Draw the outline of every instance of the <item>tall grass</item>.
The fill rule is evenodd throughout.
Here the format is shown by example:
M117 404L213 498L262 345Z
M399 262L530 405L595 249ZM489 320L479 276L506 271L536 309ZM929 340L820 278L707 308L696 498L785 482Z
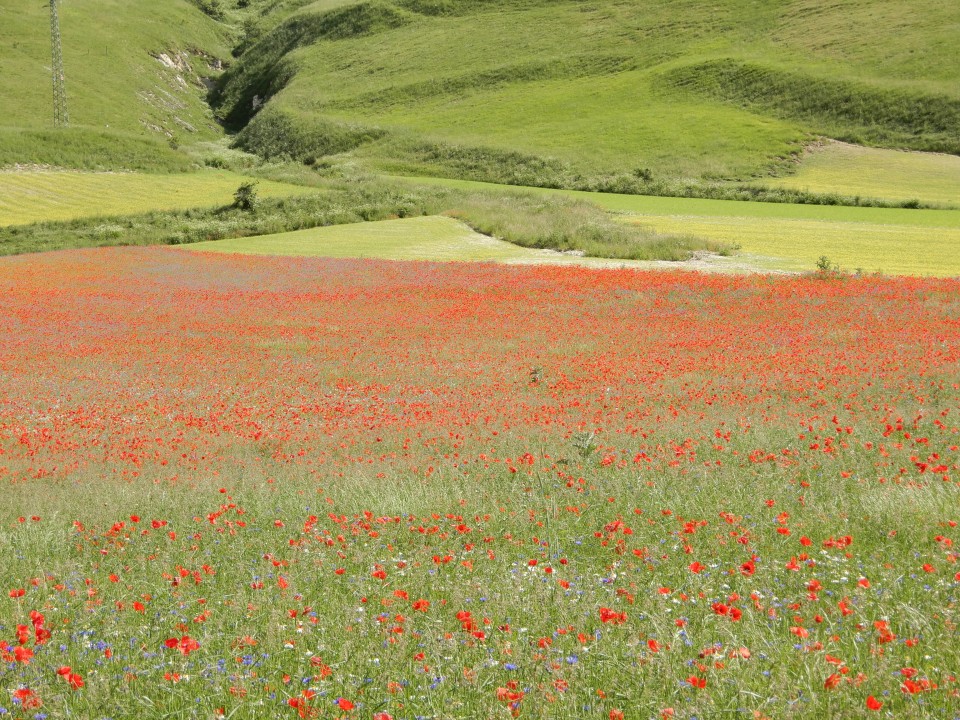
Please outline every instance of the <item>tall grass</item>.
M271 106L255 117L236 137L234 146L250 153L254 153L267 160L296 160L312 164L316 158L345 152L383 137L386 133L382 130L361 125L340 123L317 118L305 118L300 114Z
M912 198L893 200L832 192L813 192L797 188L763 186L761 182L746 183L701 181L654 176L648 168L639 167L630 172L589 174L560 159L495 148L419 142L386 136L379 142L391 144L390 154L399 159L381 165L387 171L411 174L435 174L453 179L466 179L497 184L606 193L798 204L880 207L921 208L929 205Z
M504 239L524 247L578 252L589 256L639 260L686 260L694 250L707 250L726 254L732 249L731 245L680 234L662 234L651 229L617 223L605 212L589 202L537 195L490 193L466 193L450 199L456 203L445 213L461 220L480 233Z

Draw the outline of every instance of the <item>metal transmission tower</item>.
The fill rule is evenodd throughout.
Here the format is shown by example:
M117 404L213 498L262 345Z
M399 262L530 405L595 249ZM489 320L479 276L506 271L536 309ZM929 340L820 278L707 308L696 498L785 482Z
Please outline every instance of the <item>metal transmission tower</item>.
M54 123L56 127L67 126L69 122L66 100L65 81L60 31L57 6L57 0L50 0L50 19L52 59L53 96L54 104Z

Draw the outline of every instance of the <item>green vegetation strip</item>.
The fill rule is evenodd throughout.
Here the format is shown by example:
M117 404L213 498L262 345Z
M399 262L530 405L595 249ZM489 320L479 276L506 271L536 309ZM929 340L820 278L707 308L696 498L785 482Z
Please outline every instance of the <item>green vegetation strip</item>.
M590 202L610 211L626 213L668 215L684 215L802 219L815 219L839 222L861 222L906 225L922 227L960 227L960 212L945 210L831 206L704 199L698 198L666 197L608 193L597 193L541 188L504 186L486 183L431 177L393 177L397 181L409 184L442 186L463 190L488 190L568 197Z
M960 153L956 131L960 124L960 100L954 95L908 90L892 85L882 86L774 68L727 58L677 68L664 75L663 80L667 85L758 112L765 112L779 118L809 122L817 132L856 142L941 152Z
M317 227L446 213L456 217L474 229L527 248L572 251L597 257L636 260L682 260L699 250L726 251L725 245L684 235L669 235L618 222L598 206L575 198L490 189L466 190L433 186L414 187L361 180L356 182L328 183L324 192L275 198L259 198L256 192L235 193L233 204L177 211L157 211L140 215L82 218L73 221L0 226L0 254L10 254L70 248L115 245L181 244L282 233Z

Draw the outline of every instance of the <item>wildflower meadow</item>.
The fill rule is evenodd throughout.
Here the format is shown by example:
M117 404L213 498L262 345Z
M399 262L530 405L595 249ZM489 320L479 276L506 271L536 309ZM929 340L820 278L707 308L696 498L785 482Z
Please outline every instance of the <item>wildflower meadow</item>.
M781 277L534 266L216 255L155 246L58 252L0 260L0 718L335 718L377 720L464 718L960 718L960 465L960 281L819 274Z

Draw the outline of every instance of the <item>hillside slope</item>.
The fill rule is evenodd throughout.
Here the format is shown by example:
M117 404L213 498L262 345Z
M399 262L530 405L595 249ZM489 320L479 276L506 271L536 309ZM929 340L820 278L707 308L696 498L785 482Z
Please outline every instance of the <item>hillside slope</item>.
M264 5L259 22L249 24L242 55L224 75L217 110L245 148L269 157L286 156L308 160L347 152L350 160L382 171L429 173L513 183L589 186L591 178L638 178L744 179L780 171L808 140L818 135L878 146L960 153L960 5L938 1L851 0L834 4L816 0L651 0L641 3L618 0L365 0L361 2L276 0Z
M4 98L0 121L0 166L21 162L42 163L77 167L174 167L187 161L168 147L222 135L206 102L207 88L203 80L219 75L219 59L230 54L225 28L186 0L68 0L59 6L70 129L53 133L49 9L47 3L0 0L0 98Z

